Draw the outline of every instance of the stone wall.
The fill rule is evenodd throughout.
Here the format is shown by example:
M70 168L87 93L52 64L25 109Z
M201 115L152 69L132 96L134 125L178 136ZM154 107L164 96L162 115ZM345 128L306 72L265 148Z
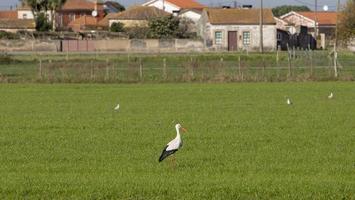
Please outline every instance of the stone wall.
M48 40L44 41L40 40L0 40L0 51L9 52L25 52L38 51L55 52L59 51L60 47L60 41L52 41Z
M0 51L5 52L118 52L157 53L164 52L171 53L178 52L182 53L189 52L224 51L228 50L225 48L221 48L219 49L212 46L205 45L203 40L174 39L168 40L145 39L141 40L135 39L133 40L121 39L115 40L44 40L0 40ZM274 34L271 30L269 34L266 31L265 38L265 48L274 49L277 42L269 38L274 38ZM249 51L258 50L257 40L254 38L252 49ZM242 42L238 41L240 46ZM242 46L239 50L243 50Z

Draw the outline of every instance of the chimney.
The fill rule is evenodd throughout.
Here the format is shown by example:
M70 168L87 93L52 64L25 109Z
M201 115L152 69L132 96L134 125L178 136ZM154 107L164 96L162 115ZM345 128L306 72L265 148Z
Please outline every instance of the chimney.
M243 5L242 8L245 9L252 9L254 7L251 5Z

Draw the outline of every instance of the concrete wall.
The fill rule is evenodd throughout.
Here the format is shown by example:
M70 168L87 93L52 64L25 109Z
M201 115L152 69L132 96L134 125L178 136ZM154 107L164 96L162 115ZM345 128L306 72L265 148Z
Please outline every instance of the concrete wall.
M96 52L136 52L147 53L170 52L170 53L177 52L196 52L219 51L226 51L228 48L224 48L206 47L203 40L174 39L168 40L145 39L139 40L116 39L118 40L65 40L61 41L25 40L0 40L0 51L11 52L29 52L34 51L57 52ZM265 39L265 47L267 48L272 46L276 46L276 35L275 38L275 44L266 34ZM250 51L254 50L258 50L258 39L255 43L255 49L249 49ZM243 44L240 40L239 45Z
M143 40L137 39L132 40L99 40L95 41L95 47L96 51L111 51L134 52L152 53L157 52L189 52L193 51L196 52L200 52L205 51L204 43L200 40L187 40L181 39L163 40L147 39Z
M52 52L56 52L59 50L60 46L60 41L52 41L32 40L0 40L0 51L10 52L29 51L41 51Z

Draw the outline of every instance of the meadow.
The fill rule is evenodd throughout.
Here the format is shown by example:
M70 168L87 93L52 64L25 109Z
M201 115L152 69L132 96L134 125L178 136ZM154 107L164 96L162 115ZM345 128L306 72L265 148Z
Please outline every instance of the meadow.
M325 82L321 83L254 83L232 84L105 84L0 84L0 199L212 199L355 199L355 84L351 82ZM175 169L170 168L168 162L158 163L159 156L166 143L175 137L175 123L180 123L189 131L183 135L184 147L176 154L177 164ZM294 105L287 106L285 96L292 98ZM334 100L326 98L331 91L335 94ZM113 109L118 103L122 106L118 112Z

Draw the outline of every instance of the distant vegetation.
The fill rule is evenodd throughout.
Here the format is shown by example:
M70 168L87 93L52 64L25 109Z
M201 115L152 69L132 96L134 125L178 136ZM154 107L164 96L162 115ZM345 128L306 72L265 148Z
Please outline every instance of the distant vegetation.
M355 38L355 1L353 0L348 0L346 5L343 10L342 14L340 18L339 31L339 35L342 40L347 41Z
M110 28L110 31L113 32L124 32L124 24L119 22L116 22L112 23L112 24Z
M282 5L284 6L279 6L272 9L274 16L279 17L292 11L312 11L306 6L296 6L286 5Z

